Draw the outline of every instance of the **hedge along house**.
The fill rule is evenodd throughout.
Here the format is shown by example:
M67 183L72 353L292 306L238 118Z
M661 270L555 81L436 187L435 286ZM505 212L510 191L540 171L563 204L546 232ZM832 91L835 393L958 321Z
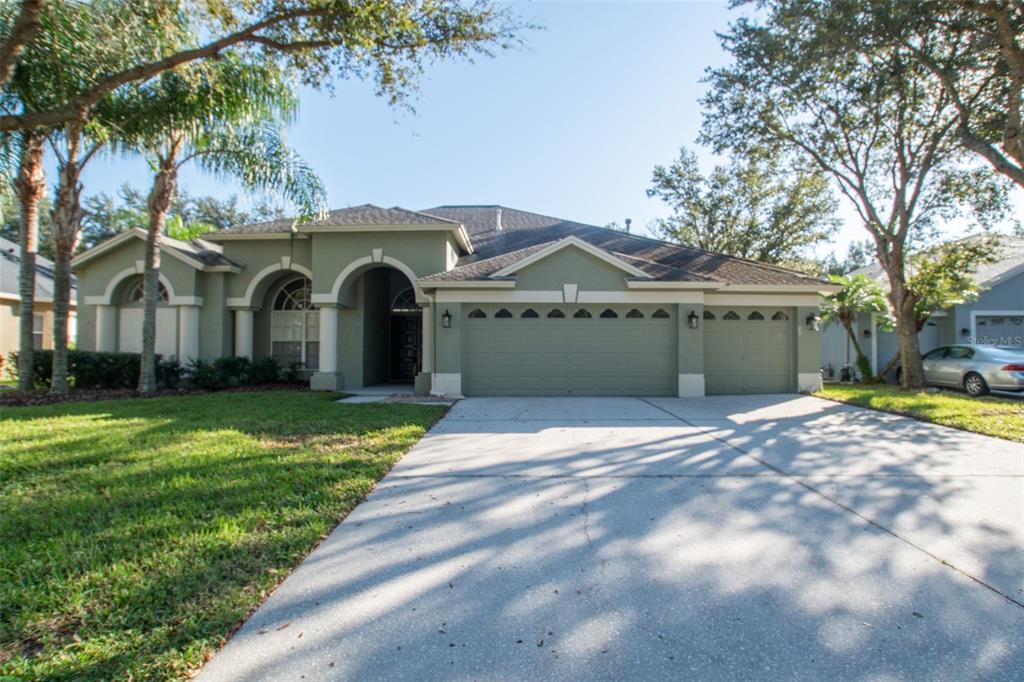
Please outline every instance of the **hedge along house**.
M451 395L681 395L788 392L818 388L821 346L816 319L820 296L835 290L832 285L793 271L597 227L497 206L443 206L421 211L365 205L333 211L321 220L296 226L284 220L234 227L188 243L165 238L161 245L161 301L158 313L158 352L184 360L229 355L276 358L284 367L296 362L309 372L313 389L345 390L385 383L410 383L418 392ZM74 259L80 294L79 348L134 351L141 345L140 284L145 233L137 229L111 239Z

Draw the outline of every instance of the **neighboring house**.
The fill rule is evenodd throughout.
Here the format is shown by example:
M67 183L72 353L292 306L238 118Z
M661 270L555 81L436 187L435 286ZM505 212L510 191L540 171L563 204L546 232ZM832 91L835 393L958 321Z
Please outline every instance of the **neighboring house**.
M1024 237L1003 236L997 262L981 266L974 275L982 290L976 300L933 313L918 336L922 355L940 345L959 344L1024 346ZM878 331L869 315L860 315L854 326L862 348L877 372L899 352L895 332ZM826 377L832 369L837 377L844 364L855 364L855 353L843 328L836 323L824 328L822 335L822 356ZM887 288L887 279L880 266L872 265L856 270L852 274L862 273L877 280Z
M20 246L0 236L0 353L6 366L8 354L19 347L19 313L20 297L19 290ZM52 329L53 321L54 266L52 261L37 255L34 302L34 343L36 349L53 349ZM75 293L73 280L69 326L69 339L75 339Z
M286 367L296 362L310 372L313 389L342 390L384 383L413 382L417 391L451 395L693 395L807 390L819 386L820 340L815 318L821 296L836 287L797 272L611 230L497 206L443 206L420 211L364 205L330 212L324 219L294 227L289 219L235 227L190 242L162 239L157 351L181 359L224 356L273 357ZM139 351L144 232L135 229L104 242L74 260L80 288L79 348Z

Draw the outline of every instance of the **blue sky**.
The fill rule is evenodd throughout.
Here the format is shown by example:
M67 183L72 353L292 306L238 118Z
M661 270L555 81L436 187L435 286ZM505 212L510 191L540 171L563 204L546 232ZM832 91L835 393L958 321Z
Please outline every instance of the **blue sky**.
M631 217L635 230L668 212L660 202L645 195L654 165L671 163L681 144L693 145L702 120L698 100L705 88L700 82L705 68L727 62L714 33L725 29L732 15L724 2L626 3L566 2L515 4L515 12L546 29L526 34L526 47L475 63L440 63L427 71L412 114L394 110L374 96L371 84L339 82L333 95L303 90L299 120L289 131L289 141L315 168L326 183L331 208L364 203L420 209L440 204L496 203L599 225ZM125 181L145 190L150 183L150 169L138 158L95 162L84 178L85 193L112 192ZM181 183L190 193L222 196L239 192L233 185L186 170ZM842 213L849 223L835 244L842 254L848 241L866 237L845 206ZM710 166L714 159L704 152L702 159Z

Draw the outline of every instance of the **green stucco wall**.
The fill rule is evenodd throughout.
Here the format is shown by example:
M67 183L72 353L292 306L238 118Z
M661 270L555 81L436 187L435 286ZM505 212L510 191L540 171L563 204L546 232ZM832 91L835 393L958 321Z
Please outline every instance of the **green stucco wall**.
M577 284L581 290L596 291L620 291L626 289L626 272L574 246L568 246L537 262L523 268L516 273L517 289L526 290L561 290L563 284Z

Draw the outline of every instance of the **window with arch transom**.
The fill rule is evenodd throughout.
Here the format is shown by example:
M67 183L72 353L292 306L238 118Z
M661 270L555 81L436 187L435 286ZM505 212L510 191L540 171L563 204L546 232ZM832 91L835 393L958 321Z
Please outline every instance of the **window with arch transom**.
M132 303L137 302L143 302L144 298L144 282L141 277L132 287L128 292L127 301ZM169 295L163 283L159 281L158 288L158 301L166 304L169 300Z
M557 319L565 318L565 314L559 309L555 308L548 312L547 315L548 318Z
M308 369L315 369L319 367L319 312L313 306L311 299L311 281L305 277L298 277L285 282L277 291L273 299L271 314L271 354L285 369L296 364Z

